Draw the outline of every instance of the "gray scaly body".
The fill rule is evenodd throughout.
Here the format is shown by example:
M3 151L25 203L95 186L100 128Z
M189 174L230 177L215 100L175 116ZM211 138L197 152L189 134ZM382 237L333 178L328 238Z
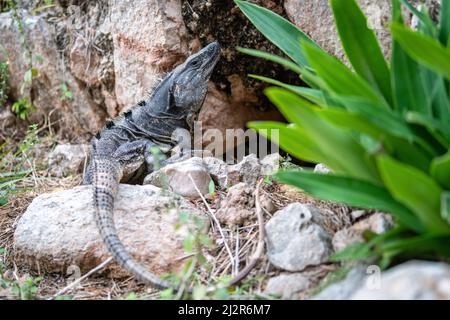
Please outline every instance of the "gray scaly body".
M220 56L220 48L218 43L214 42L188 58L185 62L166 75L147 100L141 102L130 110L113 120L108 122L103 130L98 133L92 142L93 153L85 175L85 184L93 184L95 214L96 222L103 240L109 251L120 265L134 275L138 280L159 288L173 287L169 283L160 279L131 257L118 237L113 218L114 202L120 181L130 181L153 169L154 156L151 151L152 147L159 147L163 152L167 152L178 143L173 138L173 133L178 129L184 129L191 130L205 98L207 90L207 84L212 71Z

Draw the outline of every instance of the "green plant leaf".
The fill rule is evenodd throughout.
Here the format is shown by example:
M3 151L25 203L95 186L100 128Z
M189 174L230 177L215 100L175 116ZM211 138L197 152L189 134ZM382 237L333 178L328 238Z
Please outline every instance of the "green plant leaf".
M269 10L252 3L239 0L234 0L241 10L259 31L267 38L300 66L305 66L309 65L306 59L300 44L300 39L304 40L318 47L310 38L289 21Z
M394 92L394 97L396 109L401 113L408 111L417 111L426 114L431 114L431 102L427 97L428 95L422 82L421 67L405 52L397 41L393 40L392 43L392 55L391 59L392 79L392 84ZM392 0L393 12L393 21L403 25L403 21L402 12L399 0Z
M354 73L346 66L336 58L326 53L307 43L303 43L303 46L309 61L319 77L324 81L331 92L337 94L337 95L363 97L372 102L379 108L389 108L389 107L383 97L362 78L358 75Z
M326 104L324 94L320 90L286 84L277 80L261 76L253 75L248 75L252 78L260 80L289 90L317 104Z
M290 70L299 74L303 73L302 72L302 68L297 65L293 62L289 60L270 53L258 50L251 49L239 47L238 46L237 50L242 53L252 56L265 59L279 64Z
M265 122L261 121L259 122L251 122L247 124L248 127L257 130L259 134L270 139L274 142L279 144L283 149L295 157L312 162L323 162L327 158L312 140L305 129L299 126L287 125L282 123L272 122ZM275 129L277 133L276 137L273 137L271 129Z
M210 180L208 187L209 194L214 194L216 190L215 184L213 180Z
M440 195L442 190L438 184L430 177L423 172L413 167L404 164L388 156L377 156L377 161L379 170L386 187L392 194L394 198L401 202L413 212L432 233L437 234L450 234L450 227L447 223L443 221L440 215Z
M430 172L432 176L441 186L450 190L450 151L444 155L434 159L431 164L430 171Z
M347 246L330 257L330 261L334 262L343 261L347 261L367 259L373 257L377 256L377 253L371 250L370 245L366 243L360 243L354 243Z
M408 141L413 141L416 139L413 132L405 122L401 116L388 109L380 108L372 102L363 98L354 97L336 96L335 98L342 103L347 110L354 112L363 116L375 125L392 135L402 138Z
M409 4L409 0L401 0L401 1L408 9L411 13L419 19L419 25L418 27L419 31L427 32L425 33L433 36L437 34L437 29L433 21L428 14L418 10L410 3ZM423 11L423 6L422 9Z
M418 232L424 232L423 226L420 221L409 209L393 198L387 190L381 186L365 181L345 176L333 174L319 174L308 171L295 172L285 171L276 174L276 177L280 182L289 184L297 187L314 196L327 201L333 201L345 204L350 206L371 209L375 209L390 212L408 227Z
M369 28L367 19L359 7L355 0L332 0L331 5L341 42L348 58L356 72L376 89L381 92L387 101L392 104L393 100L392 95L390 72L382 51L374 32Z
M442 217L446 222L450 224L450 192L446 191L447 192L443 192L441 196L441 215Z
M448 147L450 142L450 128L438 119L426 116L422 114L415 112L409 112L405 114L405 119L410 123L421 125L427 128L431 132L440 132L447 141L441 141L445 147Z
M384 132L364 117L357 113L351 112L344 109L334 108L330 108L328 109L324 109L319 111L322 116L328 121L338 127L350 129L354 130L359 133L363 133L372 137L379 140L384 136Z
M380 245L380 251L385 252L393 252L400 253L405 256L411 255L412 254L416 256L424 255L435 252L444 257L450 257L450 237L446 236L439 236L432 234L424 234L417 236L411 237L403 236L402 238L390 240L385 242Z
M441 42L444 46L448 46L449 42L450 34L450 2L443 0L445 1L441 1L440 27L440 31L439 38Z
M450 52L437 41L430 37L413 31L398 23L394 23L391 28L393 37L412 58L423 64L438 74L450 79Z
M278 108L287 119L299 125L304 128L309 136L316 144L321 153L325 155L346 154L346 157L329 157L324 163L337 172L345 172L356 177L373 181L379 181L375 167L366 159L364 150L347 130L336 127L324 119L319 112L319 108L313 105L304 99L284 89L272 87L265 90L267 96Z

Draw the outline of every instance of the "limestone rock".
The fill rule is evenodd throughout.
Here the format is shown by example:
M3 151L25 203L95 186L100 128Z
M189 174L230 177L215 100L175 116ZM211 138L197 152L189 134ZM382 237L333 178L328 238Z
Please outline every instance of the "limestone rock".
M237 164L228 166L228 172L227 170L228 180L228 185L231 186L236 184L240 182L244 182L250 185L255 185L257 181L261 174L261 165L258 158L255 154L251 154L246 156Z
M266 288L264 292L270 295L276 295L285 300L288 299L296 299L298 294L303 291L307 290L311 286L311 282L309 278L301 274L295 273L293 274L281 274L278 276L270 278L267 284Z
M354 293L357 289L361 287L366 279L367 273L366 275L367 266L362 264L358 264L350 270L343 280L332 284L324 289L312 298L315 300L348 300Z
M376 266L359 265L350 271L345 279L326 288L313 298L317 300L341 300L345 299L362 300L450 300L450 265L445 263L426 261L409 261L383 272L378 271Z
M254 188L244 183L240 183L230 188L226 198L221 201L219 208L216 213L218 220L222 223L228 225L242 225L246 222L257 219L256 218L254 206L255 202L253 194L255 190Z
M331 243L331 238L321 225L324 221L322 212L313 205L307 205L299 203L294 203L289 205L275 214L266 225L266 239L269 261L279 268L290 271L301 271L310 266L318 265L327 261L332 252Z
M326 165L322 164L317 164L314 169L314 172L319 173L326 174L331 172L331 171Z
M376 213L371 215L367 218L360 221L356 223L351 227L342 229L335 233L332 241L334 250L339 251L343 249L347 246L354 243L359 242L363 242L363 231L369 230L375 233L380 234L385 232L390 229L393 225L392 217L386 214L380 213Z
M284 0L284 6L287 14L290 20L327 51L341 59L344 59L344 53L338 37L337 31L328 0ZM391 16L391 4L390 0L381 0L377 1L365 0L358 0L359 4L367 16L370 24L376 32L385 51L388 52L391 40L388 30L388 22Z
M74 134L95 133L102 125L105 115L99 104L94 100L84 86L77 81L71 74L65 71L56 43L49 40L55 37L52 27L42 16L29 14L26 10L18 10L22 19L27 40L34 57L41 57L37 59L33 58L33 66L37 71L37 75L33 78L30 86L25 86L22 92L25 73L30 69L29 60L20 41L21 36L11 12L0 13L0 42L5 50L0 50L0 60L9 60L9 69L10 77L9 81L11 97L16 100L30 95L34 98L32 102L38 111L30 113L30 122L39 123L45 116L52 121L61 120L56 126L63 127ZM73 99L61 99L62 93L61 85L66 83L68 90L72 91Z
M189 48L185 36L186 31L181 14L181 4L180 0L156 1L128 1L114 1L111 6L111 30L113 41L115 76L115 92L120 109L128 107L147 96L147 92L152 88L162 74L168 71L178 62L184 59Z
M226 189L228 185L227 184L228 179L227 170L228 167L226 163L220 159L215 157L204 157L203 160L204 165L215 182L221 189Z
M61 144L56 146L54 150L49 153L48 158L48 163L49 171L53 176L61 177L82 172L85 163L86 163L89 150L89 146L81 144L75 145L65 144Z
M450 300L450 265L446 263L442 263L425 261L411 261L397 266L380 274L380 279L372 279L380 281L378 285L372 281L370 286L366 285L361 287L350 297L355 300Z
M283 161L283 157L278 153L273 153L266 156L262 159L260 160L261 166L261 174L264 175L272 175L276 173L279 170L281 162Z
M196 185L202 195L209 194L209 186L212 179L203 163L202 158L194 157L186 160L174 163L166 166L148 175L144 180L144 184L152 184L159 187L168 188L172 191L182 196L192 198L199 198L200 196L195 187ZM195 181L193 182L190 177Z
M41 271L66 273L68 266L76 266L83 272L90 270L108 258L109 254L101 240L95 223L92 202L92 186L80 186L73 189L41 195L35 198L19 221L14 236L14 243L16 262L26 264ZM187 231L184 227L176 231L175 227L179 220L179 212L187 212L204 217L186 201L172 194L153 186L120 185L115 206L115 220L119 236L130 253L147 266L149 270L158 274L178 270L182 264L178 258L185 254L182 243ZM127 274L114 263L107 266L108 271L112 271L113 276L121 277Z

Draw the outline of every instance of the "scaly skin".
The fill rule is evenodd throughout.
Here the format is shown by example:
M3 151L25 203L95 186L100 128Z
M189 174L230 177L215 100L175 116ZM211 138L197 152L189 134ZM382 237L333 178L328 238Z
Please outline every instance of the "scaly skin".
M157 146L168 152L176 143L171 135L177 129L192 129L193 123L199 112L207 92L207 83L214 67L220 57L220 48L218 43L212 43L197 53L189 57L186 62L176 68L164 78L147 100L141 102L123 115L107 123L106 127L92 140L93 154L85 176L85 183L94 185L94 202L96 222L101 236L108 250L122 267L134 275L137 280L160 289L175 287L168 282L162 280L132 258L118 237L113 218L114 202L120 182L133 180L147 171L151 171L154 159L150 151L151 146Z

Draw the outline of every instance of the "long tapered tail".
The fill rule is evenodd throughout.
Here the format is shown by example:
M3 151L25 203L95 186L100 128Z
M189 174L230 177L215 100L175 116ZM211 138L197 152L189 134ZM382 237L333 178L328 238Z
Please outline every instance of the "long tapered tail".
M120 180L122 176L122 167L118 162L107 158L94 158L92 160L92 173L94 192L94 202L96 223L102 238L108 250L119 264L125 269L135 276L137 280L160 289L175 288L169 282L162 280L157 276L149 271L129 254L118 236L115 226L113 214L115 197L117 193Z

